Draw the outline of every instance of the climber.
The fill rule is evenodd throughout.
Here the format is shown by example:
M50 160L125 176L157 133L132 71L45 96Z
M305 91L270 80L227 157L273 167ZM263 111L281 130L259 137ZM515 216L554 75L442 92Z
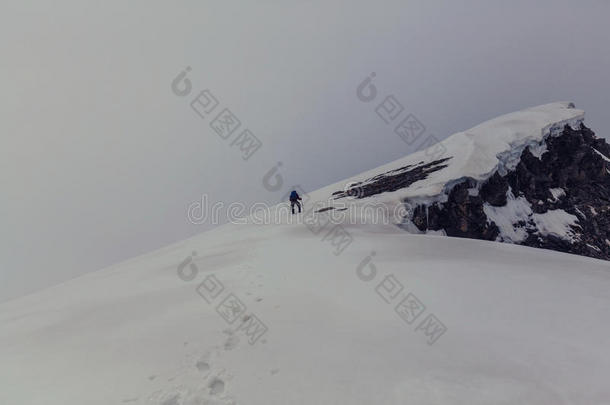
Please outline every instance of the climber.
M290 195L289 200L290 198L291 208L292 214L295 214L294 205L296 204L300 214L301 212L301 204L298 200L302 200L298 193L294 190L290 193Z

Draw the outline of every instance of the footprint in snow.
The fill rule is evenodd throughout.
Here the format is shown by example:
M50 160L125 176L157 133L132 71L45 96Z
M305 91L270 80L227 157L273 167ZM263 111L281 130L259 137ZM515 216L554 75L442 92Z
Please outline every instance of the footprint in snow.
M208 385L209 391L211 395L217 395L223 393L225 389L225 385L224 381L218 378L213 378L209 383Z
M203 373L207 373L211 368L211 359L212 353L208 351L201 355L195 364L195 366L198 370L199 371Z
M227 335L229 337L225 340L224 345L224 350L227 351L234 349L238 344L240 340L239 336L237 336L233 330L230 329L226 329L222 332Z
M201 372L206 372L210 370L210 366L208 362L201 360L196 363L196 368Z
M234 349L238 344L240 340L239 336L233 335L229 337L228 337L224 344L224 350L227 351Z

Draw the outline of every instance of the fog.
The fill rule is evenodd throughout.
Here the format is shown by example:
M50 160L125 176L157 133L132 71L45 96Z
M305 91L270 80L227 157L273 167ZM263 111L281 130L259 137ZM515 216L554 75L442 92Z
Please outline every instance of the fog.
M176 242L217 225L208 221L193 223L187 216L187 208L205 195L207 202L277 203L294 184L310 191L417 151L420 143L407 144L375 112L376 105L390 95L425 126L425 137L439 140L501 114L548 102L566 100L587 111L586 123L600 136L610 135L610 124L606 118L610 95L609 2L605 1L455 1L180 1L110 1L102 2L22 0L0 2L1 161L0 302ZM213 129L213 119L226 108L242 123L229 138ZM374 72L375 101L366 103L357 97L357 87ZM256 150L244 152L234 138L246 128L262 143ZM200 94L205 90L219 103L209 114L205 112ZM262 180L274 167L282 183L271 189Z

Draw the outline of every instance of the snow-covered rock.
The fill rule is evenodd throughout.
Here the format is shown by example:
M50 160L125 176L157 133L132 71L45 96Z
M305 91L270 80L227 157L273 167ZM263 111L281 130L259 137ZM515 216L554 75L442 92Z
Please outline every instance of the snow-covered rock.
M431 147L362 174L351 180L357 182L357 177L365 182L359 186L366 189L367 179L379 174L402 168L412 168L430 164L443 158L450 158L448 162L443 162L445 167L430 173L426 178L415 182L408 187L390 192L383 191L384 195L379 197L385 200L430 197L435 197L447 192L447 188L462 178L469 178L481 181L490 177L496 170L502 174L515 168L525 147L540 145L547 135L555 136L561 133L566 124L577 129L584 120L584 111L576 109L571 102L559 102L539 106L504 115L476 126L469 130L457 133L442 141L439 148Z
M348 197L352 205L367 204L372 201L388 204L404 203L407 213L401 222L404 229L419 232L441 231L447 235L517 243L606 259L610 259L610 250L605 242L610 235L610 146L584 126L584 112L575 108L571 102L547 104L502 116L451 136L437 145L351 179L349 188L332 194L338 201ZM596 214L587 216L581 212L595 210Z

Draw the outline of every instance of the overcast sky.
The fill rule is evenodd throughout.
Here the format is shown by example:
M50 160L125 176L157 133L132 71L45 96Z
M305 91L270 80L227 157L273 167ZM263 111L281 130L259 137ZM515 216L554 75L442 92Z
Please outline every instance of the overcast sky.
M161 247L210 228L210 223L195 225L187 221L186 207L206 193L209 201L277 202L293 183L310 191L414 152L419 145L407 145L374 112L375 103L391 94L438 139L504 113L557 100L572 101L587 112L587 122L601 137L610 134L608 111L610 95L610 2L605 0L469 1L375 1L268 1L41 1L0 1L0 138L1 219L0 244L0 302ZM246 162L237 147L215 133L209 123L224 107L231 111L262 145ZM202 119L189 105L206 88L219 102L217 109ZM356 97L356 87L373 71L378 101L366 104ZM262 186L262 178L278 161L285 185L273 193ZM191 93L179 97L172 89L172 80L188 66Z

